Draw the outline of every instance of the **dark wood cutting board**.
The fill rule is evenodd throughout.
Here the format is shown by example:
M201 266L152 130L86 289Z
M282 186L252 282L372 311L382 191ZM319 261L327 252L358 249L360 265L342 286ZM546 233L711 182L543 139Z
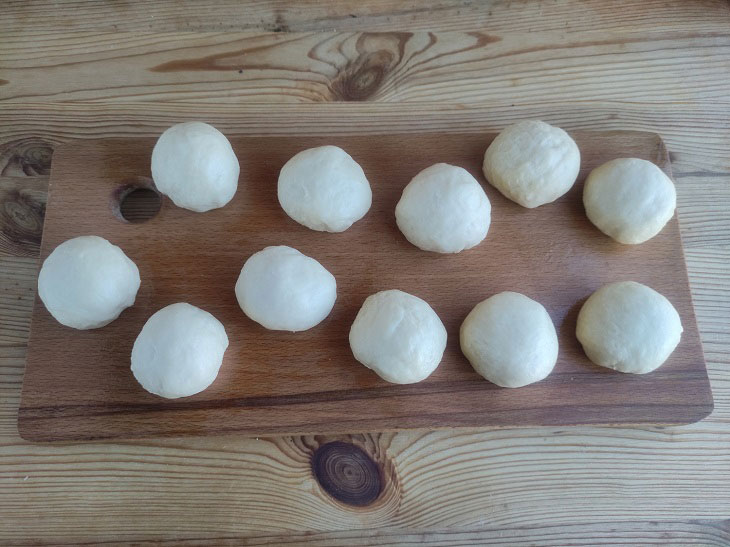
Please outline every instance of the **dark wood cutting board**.
M612 158L631 156L652 160L669 174L668 155L659 135L635 132L577 132L573 134L582 152L582 171L574 188L555 203L529 210L512 203L484 181L480 161L494 134L422 134L336 137L248 137L231 139L241 164L240 188L226 208L201 214L177 208L165 198L158 215L143 224L127 223L117 215L122 186L148 177L153 139L80 141L60 147L54 155L41 258L67 238L96 233L121 247L140 269L142 283L136 303L107 328L80 332L55 323L38 299L34 309L19 419L20 434L36 441L236 433L252 435L329 433L411 428L595 424L674 424L698 421L712 410L712 399L692 304L676 216L655 239L638 246L619 245L595 229L585 217L581 199L583 180L590 169ZM661 369L644 376L622 374L590 364L574 335L577 312L587 296L604 283L630 279L649 285L666 296L679 311L684 328L681 343ZM545 381L519 389L501 389L477 376L459 350L458 327L471 308L481 300L504 289L521 292L545 305L559 332L560 356L554 371ZM166 400L147 393L136 383L128 367L131 347L144 322L156 309L184 300L213 313L225 326L231 342L218 378L209 389L188 399ZM428 301L444 322L450 339L442 362L434 375L417 385L390 385L354 360L348 346L348 330L362 302L371 293L399 287ZM266 245L287 244L318 260L338 278L338 299L331 315L316 328L296 334L268 331L244 316L236 302L233 285L246 258ZM486 240L476 248L452 256L423 252L408 243L395 226L394 208L403 188L418 171L438 161L463 166L482 182L492 203L492 224ZM367 216L342 234L311 232L287 217L275 197L278 171L287 159L302 149L329 143L344 147L363 167L373 187L373 206Z

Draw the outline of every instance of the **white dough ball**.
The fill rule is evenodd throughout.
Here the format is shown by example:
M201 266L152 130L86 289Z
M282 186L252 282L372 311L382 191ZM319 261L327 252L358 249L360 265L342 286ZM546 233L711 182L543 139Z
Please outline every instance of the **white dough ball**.
M148 319L134 343L131 355L131 369L135 377L145 390L169 399L189 396L199 393L211 385L217 376L229 341L222 323L211 314L188 303L176 303L163 308L155 313Z
M126 256L122 250L105 239L97 236L81 236L66 241L55 248L42 264L38 279L38 293L46 308L57 321L64 325L78 329L92 329L104 326L116 319L124 309L134 304L140 281L139 271L135 263Z
M245 262L235 287L236 297L241 308L248 317L268 329L297 332L309 329L317 325L327 317L333 308L336 298L336 281L333 275L316 260L288 246L270 246L254 254Z
M628 281L607 284L592 294L583 305L578 316L576 334L590 360L598 365L628 373L644 374L654 370L664 363L679 343L683 330L680 318L676 310L664 296L643 284Z
M489 381L502 387L517 388L539 381L548 376L555 366L558 355L558 340L555 328L548 313L542 305L522 294L513 292L501 292L477 304L467 316L460 329L460 342L462 351L477 372Z
M439 163L425 169L416 175L404 189L395 211L397 224L400 230L411 243L424 250L442 253L455 253L476 246L486 237L491 219L491 205L482 187L468 171L460 167Z
M282 167L278 181L278 199L285 212L295 221L313 230L332 232L342 232L364 216L370 208L372 201L372 194L370 185L361 167L352 157L339 147L333 146L322 146L305 150L296 154Z
M638 244L648 240L658 234L674 214L676 203L676 191L673 183L661 169L651 162L635 158L618 158L610 161L596 168L589 174L584 187L583 200L587 215L591 222L603 232L619 242L627 244Z
M188 122L175 125L167 129L159 138L153 150L151 164L152 177L158 190L169 197L177 206L197 212L203 212L224 206L232 199L237 189L240 168L239 163L228 139L219 131L212 126L202 122Z
M563 130L540 121L522 121L506 128L495 138L485 153L483 167L484 175L490 183L508 198L527 208L532 208L554 201L569 191L575 182L580 170L580 152L574 140Z
M354 357L361 363L375 372L386 381L399 384L415 383L425 379L436 369L442 358L447 343L447 333L437 314L424 300L399 290L386 290L371 295L365 300L354 321L349 334L349 341Z

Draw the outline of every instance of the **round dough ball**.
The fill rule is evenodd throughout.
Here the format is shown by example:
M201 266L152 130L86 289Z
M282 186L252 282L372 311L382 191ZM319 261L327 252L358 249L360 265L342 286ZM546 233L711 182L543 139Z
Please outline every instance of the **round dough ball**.
M278 199L285 212L295 221L313 230L332 232L342 232L366 214L372 204L372 194L370 185L361 167L352 157L339 147L333 146L323 146L305 150L296 154L282 167L278 181Z
M598 365L628 373L644 374L654 370L663 364L679 343L683 330L680 318L674 307L664 296L643 284L629 281L611 283L602 287L590 296L579 311L576 334L590 360Z
M333 275L317 261L288 246L270 246L254 254L245 262L235 287L236 297L241 308L248 317L268 329L297 332L309 329L317 325L327 317L333 308L336 298L336 281Z
M159 138L152 152L151 169L153 179L158 190L169 197L177 206L198 212L203 212L224 206L232 199L237 189L240 166L229 141L222 133L210 125L200 122L187 122L175 125L167 129Z
M477 372L489 381L502 387L517 388L542 380L550 374L556 363L558 355L558 340L555 328L548 313L541 304L519 293L511 292L501 292L477 304L467 316L460 329L460 342L462 351Z
M220 369L224 353L228 346L229 341L222 323L209 313L188 303L175 303L159 310L148 319L134 343L131 356L131 369L135 377L145 390L157 395L170 399L194 395L204 390L212 384Z
M610 161L596 168L589 174L584 187L583 200L587 215L591 222L605 234L624 244L638 244L648 240L658 234L674 214L676 203L676 191L673 183L661 169L649 161L633 158L618 158Z
M375 372L386 381L398 384L406 384L418 382L425 379L436 369L442 358L446 345L447 333L440 319L433 309L422 299L399 290L386 290L371 295L365 300L352 325L349 335L349 341L354 357L361 363Z
M400 230L411 243L424 250L442 253L455 253L476 246L486 237L491 219L491 205L482 187L468 171L460 167L439 163L425 169L416 175L404 189L395 211L397 223Z
M46 308L57 321L64 325L78 329L92 329L104 326L116 319L124 309L133 305L140 285L139 271L135 263L126 256L122 250L105 239L97 236L81 236L66 241L55 248L42 264L38 279L38 293Z
M540 121L523 121L506 128L495 138L485 153L483 167L484 174L488 181L506 197L527 208L532 208L554 201L569 191L575 182L580 168L580 152L574 140L563 130Z

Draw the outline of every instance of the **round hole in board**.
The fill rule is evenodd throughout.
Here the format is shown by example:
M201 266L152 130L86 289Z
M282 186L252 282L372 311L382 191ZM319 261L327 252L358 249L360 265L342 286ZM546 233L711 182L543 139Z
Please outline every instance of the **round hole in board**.
M134 223L143 223L155 217L160 211L162 203L162 198L159 192L155 188L151 180L140 177L132 181L127 181L115 190L112 197L112 210L116 217L125 222Z

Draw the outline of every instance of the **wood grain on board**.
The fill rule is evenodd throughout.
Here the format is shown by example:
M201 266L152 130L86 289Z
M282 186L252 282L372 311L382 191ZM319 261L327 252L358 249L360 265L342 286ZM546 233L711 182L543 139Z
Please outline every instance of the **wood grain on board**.
M298 150L333 142L325 137L233 138L242 169L238 193L227 207L200 215L178 208L165 199L159 214L143 224L123 223L114 213L119 187L145 183L153 139L89 141L60 148L55 152L41 258L67 238L94 233L120 245L138 265L143 282L135 305L109 326L93 331L73 331L56 323L38 301L34 313L19 421L20 433L28 439L47 440L217 434L236 431L254 435L339 433L389 429L608 423L688 423L706 416L713 406L696 326L676 216L658 237L640 246L626 246L613 242L589 224L582 207L582 180L590 169L614 157L639 156L670 170L666 150L658 135L627 132L575 133L582 155L582 172L573 190L553 204L528 211L503 197L484 181L480 171L482 155L494 134L341 136L335 141L361 163L374 188L374 205L367 216L341 235L310 231L288 219L275 198L278 169ZM656 372L642 376L620 374L590 364L574 336L576 314L582 301L602 284L624 278L642 282L665 294L680 312L685 330L681 343L668 362ZM557 368L547 380L518 390L499 389L474 373L458 348L458 328L469 310L481 300L504 289L522 292L545 304L558 328L561 350ZM147 318L159 308L178 301L187 301L212 313L225 324L231 342L218 378L205 393L172 402L145 393L129 372L130 347ZM390 385L353 360L346 335L360 305L370 293L396 287L426 299L440 315L450 336L442 364L425 382L406 386ZM396 228L393 211L402 189L415 173L437 161L463 166L484 183L493 205L493 219L487 239L478 247L452 256L423 252L409 244ZM292 334L265 330L242 315L232 290L244 260L264 246L288 244L321 261L338 279L338 302L325 322L306 332Z

